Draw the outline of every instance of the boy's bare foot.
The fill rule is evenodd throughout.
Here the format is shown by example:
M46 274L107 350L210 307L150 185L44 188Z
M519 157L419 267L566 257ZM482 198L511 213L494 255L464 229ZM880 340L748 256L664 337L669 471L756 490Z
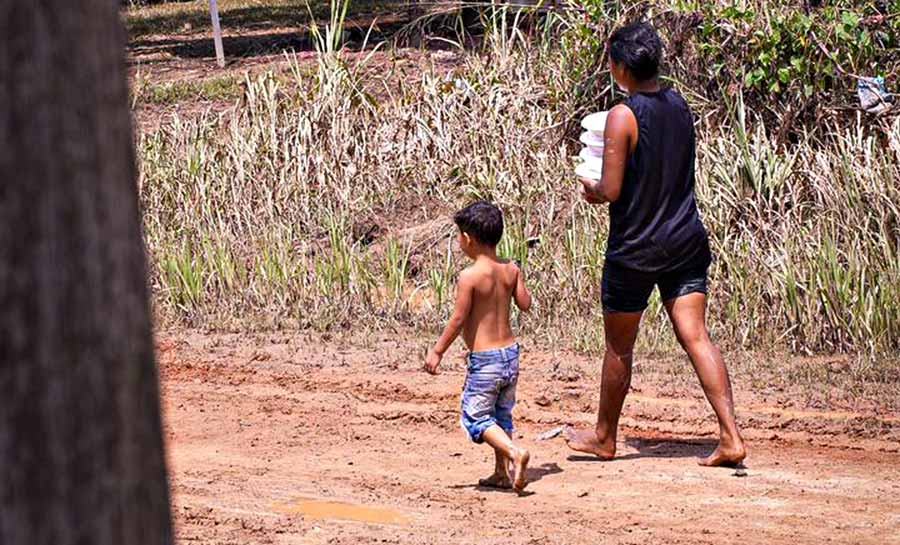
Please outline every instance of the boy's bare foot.
M586 430L578 431L570 429L566 429L564 438L568 447L573 450L594 455L603 460L610 460L614 458L616 450L616 446L614 441L600 441L595 430Z
M526 449L517 449L512 457L514 469L513 476L513 487L517 493L521 493L527 487L527 468L531 454Z
M495 473L490 476L479 480L479 485L483 487L503 489L510 489L514 486L508 474Z
M710 456L698 460L698 464L702 466L712 467L723 466L737 466L745 459L746 455L745 447L740 442L735 445L726 445L721 442Z

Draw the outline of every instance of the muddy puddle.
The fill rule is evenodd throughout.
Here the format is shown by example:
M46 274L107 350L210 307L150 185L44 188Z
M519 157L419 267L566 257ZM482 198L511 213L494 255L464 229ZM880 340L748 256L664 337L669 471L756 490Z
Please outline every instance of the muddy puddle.
M411 521L411 517L404 513L393 509L342 502L322 500L313 498L299 498L289 503L275 505L274 509L279 512L289 514L299 514L314 520L329 520L391 525L408 525Z

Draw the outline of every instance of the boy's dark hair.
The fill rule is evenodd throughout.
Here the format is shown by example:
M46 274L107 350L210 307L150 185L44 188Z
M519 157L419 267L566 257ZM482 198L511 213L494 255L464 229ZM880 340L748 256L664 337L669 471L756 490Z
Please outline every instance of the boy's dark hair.
M503 233L503 216L499 208L489 202L481 200L473 203L455 214L454 221L461 231L468 234L480 242L495 247L501 240Z
M641 82L649 80L658 75L662 57L663 44L658 34L650 24L642 22L637 22L619 28L609 37L609 56L618 64L623 64L634 77Z

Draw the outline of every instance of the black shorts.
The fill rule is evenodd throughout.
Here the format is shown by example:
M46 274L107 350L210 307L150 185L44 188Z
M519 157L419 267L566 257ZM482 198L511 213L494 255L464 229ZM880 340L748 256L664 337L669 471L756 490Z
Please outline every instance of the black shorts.
M630 269L606 262L602 277L602 305L605 312L642 312L647 308L650 295L655 285L659 287L661 299L664 302L693 293L707 293L707 275L708 265L674 271L664 271L651 273Z

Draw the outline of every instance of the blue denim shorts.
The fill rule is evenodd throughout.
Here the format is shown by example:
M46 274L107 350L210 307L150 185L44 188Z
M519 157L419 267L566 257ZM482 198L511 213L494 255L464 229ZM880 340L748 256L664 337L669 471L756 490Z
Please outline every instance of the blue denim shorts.
M468 367L461 405L461 423L473 442L482 444L484 431L496 424L512 437L513 431L512 411L516 400L516 391L519 369L519 345L515 344L506 348L470 353L468 357Z

